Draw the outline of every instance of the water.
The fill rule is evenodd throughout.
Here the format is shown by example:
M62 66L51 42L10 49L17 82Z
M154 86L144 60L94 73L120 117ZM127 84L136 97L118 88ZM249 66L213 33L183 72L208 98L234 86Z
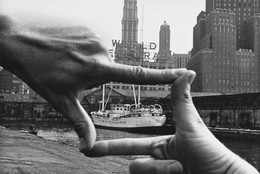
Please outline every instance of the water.
M219 140L224 144L230 149L241 157L247 161L255 167L256 167L259 172L260 170L260 143L258 142L245 141L239 140L229 139L225 138L224 140L223 138Z
M257 168L258 171L260 171L260 142L245 141L230 139L223 139L223 138L219 140L224 144L230 149L244 159ZM79 145L78 144L78 140L77 136L74 131L67 131L65 132L61 130L45 131L40 131L39 130L38 135L51 140L57 141L75 146ZM106 140L110 139L127 138L142 138L147 137L156 136L158 135L140 134L132 133L121 131L110 130L102 129L97 129L97 140ZM135 159L133 158L126 158L129 159Z

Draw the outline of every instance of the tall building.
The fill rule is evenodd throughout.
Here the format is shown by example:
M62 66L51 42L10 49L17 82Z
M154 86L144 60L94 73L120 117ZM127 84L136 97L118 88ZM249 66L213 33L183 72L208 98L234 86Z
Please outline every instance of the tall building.
M171 56L170 47L170 26L166 22L161 26L160 35L161 40L160 44L160 48L162 52L166 52L168 56L162 56L154 62L144 60L147 54L150 54L150 52L146 52L147 45L143 43L138 43L137 37L138 35L137 27L138 29L137 6L137 0L125 0L124 3L122 25L122 43L117 43L115 50L115 62L125 64L137 66L141 66L147 68L156 69L160 69L175 68L174 62ZM141 85L141 97L158 97L156 96L165 97L170 93L171 85L166 84L160 84L156 85ZM114 89L124 94L129 93L127 94L133 93L133 85L129 84L117 83L110 83ZM137 86L134 87L137 89Z
M160 26L159 37L159 55L164 55L169 56L171 55L170 46L170 25L167 24L165 20L163 24L163 25Z
M258 22L260 17L258 13L260 12L259 7L260 0L206 0L206 12L201 12L197 18L197 23L194 27L193 32L193 46L191 59L188 63L188 68L196 71L197 75L196 79L194 80L192 90L199 92L221 92L225 93L242 92L259 92L259 58L260 49L258 43L260 41L259 34L260 23Z
M215 10L216 9L225 9L232 10L233 13L235 13L235 21L237 28L237 49L246 47L245 42L246 39L245 34L245 22L252 16L257 13L260 13L260 1L258 0L206 0L206 12L209 13Z
M173 54L171 57L170 44L170 26L165 21L160 27L159 36L160 44L159 49L160 55L153 61L146 61L143 59L148 53L152 55L154 50L146 52L149 45L145 45L144 43L140 44L136 42L129 39L127 40L124 33L125 29L125 25L122 25L122 43L117 43L116 46L114 56L115 54L115 62L128 65L139 66L152 69L169 69L176 68L177 63L179 67L186 67L187 61L190 59L191 55L190 53L186 54ZM165 97L169 95L171 90L171 84L159 84L155 85L141 85L141 98L148 98L152 97L157 98L161 98ZM127 96L133 95L133 84L113 83L111 81L110 85L116 90L122 94L127 94ZM123 20L126 19L125 15L130 11L126 7L137 9L136 0L125 0L123 16ZM137 26L138 18L133 18ZM137 90L138 86L134 86L134 89ZM121 23L127 24L126 23L130 21L126 21ZM138 32L133 31L128 32L137 33ZM133 10L131 11L137 13L137 11ZM128 5L132 2L132 6ZM131 15L135 16L136 14Z
M138 40L138 20L137 11L138 13L137 4L137 0L124 0L123 14L122 23L122 42L137 42Z
M142 60L143 56L143 45L138 43L138 18L137 14L138 10L137 5L137 0L124 0L123 15L122 22L122 39L121 37L122 42L116 44L115 54L115 58L118 59L124 59L125 61L129 60L138 61Z

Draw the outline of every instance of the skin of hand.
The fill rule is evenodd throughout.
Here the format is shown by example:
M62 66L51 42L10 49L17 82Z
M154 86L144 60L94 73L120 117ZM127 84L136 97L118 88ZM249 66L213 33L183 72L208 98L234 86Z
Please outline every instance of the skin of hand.
M81 105L78 96L82 90L89 89L111 81L118 82L140 84L160 84L171 83L182 74L188 70L184 69L158 70L143 68L139 66L131 66L115 63L110 56L107 48L103 45L101 40L89 29L85 27L75 26L71 26L70 23L60 26L49 26L47 22L43 25L39 25L22 21L10 15L0 15L0 65L19 77L25 82L34 90L43 97L58 111L71 121L80 139L80 151L86 154L93 148L96 140L96 132L93 123L86 112Z
M133 174L174 174L181 173L204 174L259 174L255 168L238 156L232 152L216 139L204 124L193 103L190 91L190 86L196 74L192 71L188 71L174 81L172 88L172 98L176 122L176 134L172 136L165 136L142 139L123 139L103 141L97 142L92 151L92 156L115 155L151 155L151 158L137 159L130 164L130 172Z

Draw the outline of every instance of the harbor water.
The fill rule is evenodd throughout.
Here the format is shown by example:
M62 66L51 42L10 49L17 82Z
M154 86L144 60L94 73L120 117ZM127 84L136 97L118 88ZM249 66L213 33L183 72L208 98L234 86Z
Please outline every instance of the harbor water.
M257 168L258 171L260 171L260 144L258 140L258 142L252 141L246 141L233 139L223 138L218 139L226 146L241 157ZM77 136L74 131L51 130L50 130L39 130L38 135L46 139L57 141L71 145L76 146L78 145L78 140ZM122 131L103 129L97 129L97 140L105 140L123 138L141 138L154 136L158 136L156 133L152 134L147 134L133 133ZM135 158L128 157L124 157L130 160Z

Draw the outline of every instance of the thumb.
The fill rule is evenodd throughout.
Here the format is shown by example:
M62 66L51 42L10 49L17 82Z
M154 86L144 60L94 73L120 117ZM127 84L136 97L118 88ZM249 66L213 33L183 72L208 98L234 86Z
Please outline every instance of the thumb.
M194 79L196 75L197 74L193 71L188 71L186 72L181 76L174 81L172 85L172 95L173 107L176 123L176 131L181 131L188 130L194 132L193 128L203 128L206 126L205 125L201 119L192 101L191 92L190 93L191 86L190 86ZM197 130L198 131L202 129Z
M173 160L156 160L152 158L145 158L143 159L138 159L134 161L130 164L129 169L131 174L180 174L183 172L183 168L180 162Z
M189 71L184 72L180 77L176 79L172 85L172 99L174 103L174 105L180 102L179 100L183 101L181 102L188 100L188 101L191 100L191 96L190 91L191 87L190 86L194 79L195 79L196 73L193 71L189 70Z

